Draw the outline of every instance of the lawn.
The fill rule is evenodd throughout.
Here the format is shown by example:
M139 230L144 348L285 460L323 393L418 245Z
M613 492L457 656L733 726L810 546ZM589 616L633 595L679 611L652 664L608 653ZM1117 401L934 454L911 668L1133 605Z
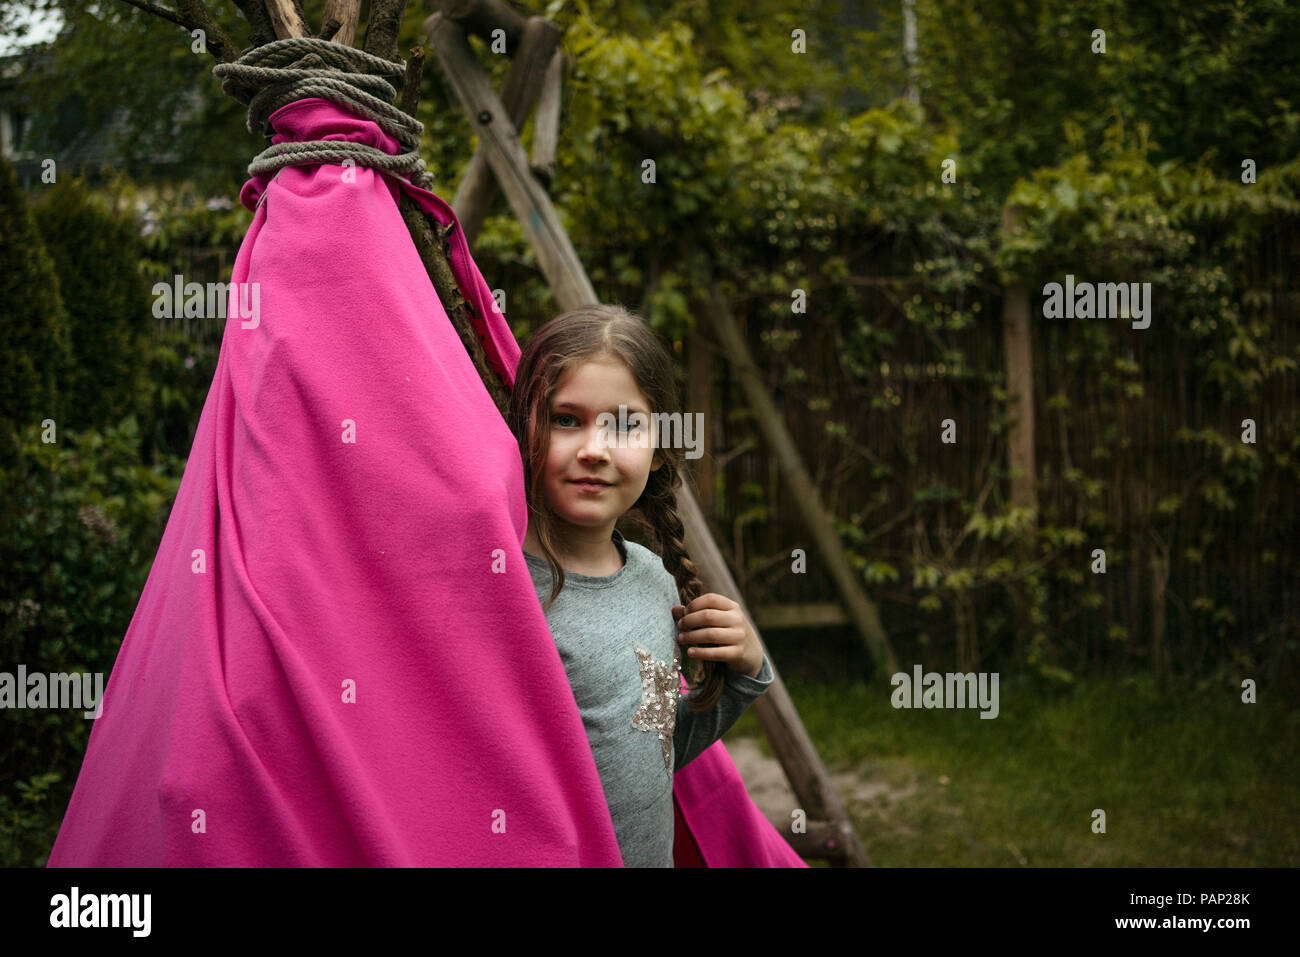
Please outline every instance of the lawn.
M891 706L889 685L835 684L790 676L788 688L824 761L832 772L851 772L863 782L857 793L844 793L859 834L875 866L1036 866L1059 867L1234 866L1295 866L1300 864L1300 798L1296 786L1296 756L1300 742L1300 709L1263 689L1258 704L1245 704L1229 682L1177 683L1159 692L1144 678L1088 680L1066 688L1050 688L1030 682L1001 680L999 717L981 720L978 710L897 710ZM764 753L771 754L751 710L733 730L738 734L757 733ZM1105 811L1105 833L1093 833L1094 808Z

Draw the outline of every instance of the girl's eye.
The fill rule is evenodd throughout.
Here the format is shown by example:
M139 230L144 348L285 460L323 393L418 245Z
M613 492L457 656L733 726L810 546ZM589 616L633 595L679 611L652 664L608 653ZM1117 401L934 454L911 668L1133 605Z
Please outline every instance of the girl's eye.
M575 425L577 421L576 417L568 413L558 413L553 418L553 422L558 425L562 425L561 419L572 419Z

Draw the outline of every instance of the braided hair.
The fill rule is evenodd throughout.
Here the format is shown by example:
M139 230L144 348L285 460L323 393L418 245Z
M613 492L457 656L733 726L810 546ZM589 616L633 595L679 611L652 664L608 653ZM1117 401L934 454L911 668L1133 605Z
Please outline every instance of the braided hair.
M672 359L663 342L644 320L620 305L596 304L567 312L543 324L522 348L510 401L507 420L519 443L523 464L529 519L552 575L552 592L542 605L547 611L563 589L565 574L554 552L555 519L545 499L542 476L549 449L551 400L568 373L581 365L607 357L624 364L651 405L651 413L681 408ZM681 604L687 606L705 591L684 544L684 526L677 509L677 491L687 479L684 450L656 441L656 452L662 466L649 472L646 487L628 512L648 529L666 569L675 580ZM687 704L696 713L713 709L724 687L726 663L685 657L683 670L692 691Z

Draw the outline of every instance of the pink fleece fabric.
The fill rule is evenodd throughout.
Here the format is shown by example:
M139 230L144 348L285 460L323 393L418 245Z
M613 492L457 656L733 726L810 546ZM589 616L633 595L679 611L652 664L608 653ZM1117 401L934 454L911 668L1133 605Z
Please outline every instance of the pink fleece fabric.
M673 788L675 811L674 867L808 867L754 803L731 757L720 739L674 775ZM681 681L683 691L687 686L684 676Z
M622 866L613 827L577 707L522 556L527 515L518 449L441 306L396 208L399 187L444 225L456 217L436 195L363 168L319 164L252 178L239 197L256 214L235 260L232 281L259 285L259 316L254 327L233 290L218 364L162 542L109 680L49 866ZM675 794L708 866L803 864L755 808L720 742L677 775ZM396 154L399 145L374 124L322 99L305 99L275 112L273 143L322 139L362 142ZM451 237L451 265L492 364L512 383L520 351L457 227Z

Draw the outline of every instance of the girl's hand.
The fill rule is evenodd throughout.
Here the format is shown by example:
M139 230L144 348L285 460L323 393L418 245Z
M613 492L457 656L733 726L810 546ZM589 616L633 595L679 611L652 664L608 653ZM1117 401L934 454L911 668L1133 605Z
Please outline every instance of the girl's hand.
M758 638L737 602L718 593L706 593L693 600L689 606L676 605L671 609L679 629L678 641L686 647L686 653L692 658L725 662L733 670L755 677L760 673L763 661L763 652ZM709 644L716 647L701 647Z

